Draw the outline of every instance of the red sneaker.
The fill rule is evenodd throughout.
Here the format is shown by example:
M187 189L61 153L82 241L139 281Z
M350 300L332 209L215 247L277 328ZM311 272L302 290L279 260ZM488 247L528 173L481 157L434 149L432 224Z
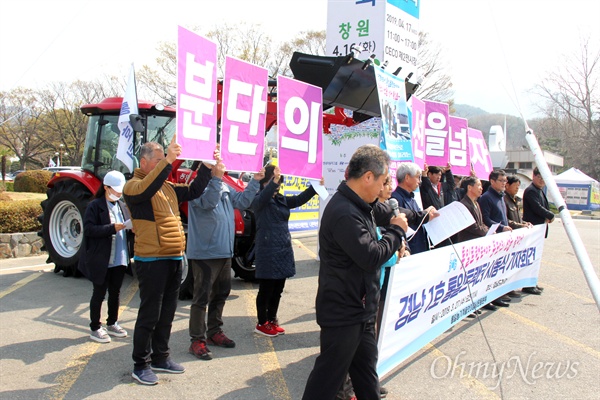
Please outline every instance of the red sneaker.
M224 331L219 331L209 338L207 339L207 343L222 347L230 348L234 348L235 346L235 342L227 337L223 332Z
M278 336L278 333L276 329L268 322L267 323L260 325L262 324L257 324L255 329L254 332L268 337L274 337Z
M277 331L278 335L282 335L285 334L285 329L279 326L278 321L276 320L272 321L270 321L270 323L275 330Z

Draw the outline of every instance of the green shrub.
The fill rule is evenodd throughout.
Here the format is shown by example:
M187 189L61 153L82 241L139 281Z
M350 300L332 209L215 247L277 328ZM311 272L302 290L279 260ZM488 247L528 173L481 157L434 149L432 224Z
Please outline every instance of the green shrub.
M10 181L5 181L4 184L1 180L0 182L0 192L3 191L7 191L14 192L14 182Z
M37 218L42 212L41 206L39 200L22 200L20 201L0 201L0 233L13 233L38 231L42 228Z
M32 170L22 172L17 175L14 180L14 191L18 192L41 193L45 193L47 190L47 182L51 179L52 175L51 171L43 170Z

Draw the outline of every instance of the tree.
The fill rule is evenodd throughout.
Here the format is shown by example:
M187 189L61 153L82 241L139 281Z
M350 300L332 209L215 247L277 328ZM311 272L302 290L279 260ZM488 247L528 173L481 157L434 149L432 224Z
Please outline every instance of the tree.
M557 135L555 131L547 135L545 131L536 132L543 140L545 136L554 141L562 141L561 147L564 153L566 163L582 170L587 174L596 179L600 179L600 159L597 152L600 147L600 94L598 85L600 77L600 49L594 49L589 39L583 39L578 50L574 53L565 55L563 64L549 73L539 84L535 86L533 92L543 100L541 110L552 123L547 122L546 127L551 126L561 133Z
M422 84L416 93L417 98L449 103L452 105L452 100L453 92L451 78L447 73L445 69L446 64L442 47L439 42L432 42L426 32L419 32L418 62L418 70L424 79Z
M37 102L37 93L31 89L17 88L7 92L0 93L0 118L2 122L0 126L0 144L8 148L17 155L19 159L20 169L25 170L28 164L38 168L44 165L42 158L47 151L46 147L49 137L48 132L44 131L42 119L43 113Z

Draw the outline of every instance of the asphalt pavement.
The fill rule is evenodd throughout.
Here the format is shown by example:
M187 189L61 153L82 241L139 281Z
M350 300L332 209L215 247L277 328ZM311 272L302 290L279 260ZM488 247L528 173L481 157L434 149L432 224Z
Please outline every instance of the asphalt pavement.
M152 388L132 382L131 338L139 303L136 280L127 275L122 286L120 323L131 335L104 345L89 340L89 301L93 288L88 280L53 274L53 264L45 264L46 256L0 260L0 399L9 399L300 399L308 376L319 352L319 328L315 321L314 306L318 271L316 233L294 234L297 275L287 281L281 304L279 319L287 334L273 339L254 334L256 284L233 279L233 289L224 311L224 331L238 344L232 349L211 347L214 359L210 361L198 360L188 353L189 342L188 329L190 301L181 301L176 314L170 343L172 358L186 367L186 373L179 375L159 374L160 383ZM552 224L545 244L539 285L546 288L542 296L527 295L512 301L510 308L483 312L479 321L466 319L416 353L382 381L389 392L389 399L598 399L600 391L600 315L560 220ZM575 224L598 276L600 263L600 220L576 220Z

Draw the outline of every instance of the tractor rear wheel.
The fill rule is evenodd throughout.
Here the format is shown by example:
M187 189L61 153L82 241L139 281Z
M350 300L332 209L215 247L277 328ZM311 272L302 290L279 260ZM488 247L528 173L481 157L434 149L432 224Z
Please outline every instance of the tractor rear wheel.
M42 224L42 236L44 240L44 248L48 253L49 257L47 262L54 262L55 266L54 272L64 271L64 276L80 276L77 266L80 256L83 234L83 215L92 195L86 187L80 183L68 180L58 182L47 191L47 199L41 203L43 212L39 218Z

